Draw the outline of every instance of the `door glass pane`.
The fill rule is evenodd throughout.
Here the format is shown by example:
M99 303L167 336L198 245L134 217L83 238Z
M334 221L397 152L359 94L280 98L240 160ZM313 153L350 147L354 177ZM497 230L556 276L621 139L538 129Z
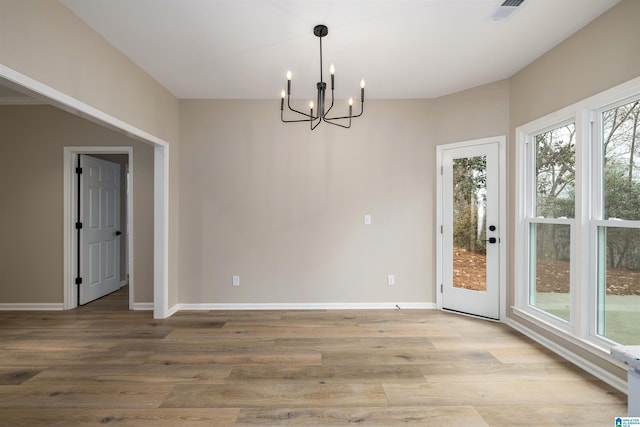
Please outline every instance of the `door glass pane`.
M640 345L640 229L617 227L599 227L598 240L599 267L598 276L598 334L624 345Z
M486 196L486 155L466 158L453 159L453 287L479 291L486 291Z
M570 321L570 226L563 224L548 224L532 223L530 228L531 258L529 304L567 321Z
M603 125L604 182L604 219L614 218L629 220L640 220L640 101L635 101L602 113Z
M571 123L535 136L536 148L536 217L557 218L563 217L573 218L575 210L575 124Z

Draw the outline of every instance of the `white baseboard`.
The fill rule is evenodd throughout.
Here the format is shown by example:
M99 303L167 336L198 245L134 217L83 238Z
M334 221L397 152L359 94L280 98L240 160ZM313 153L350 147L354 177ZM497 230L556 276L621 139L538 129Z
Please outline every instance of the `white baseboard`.
M185 303L179 304L169 309L170 315L180 310L205 310L209 311L220 310L245 310L249 311L266 310L373 310L406 309L436 309L436 303L262 303L248 304L240 303L236 304L230 303L217 304L211 303Z
M623 393L627 394L627 382L619 377L587 360L538 333L509 318L504 321L509 326L525 335L535 341L582 369Z
M61 311L65 308L63 303L2 303L0 306L0 311Z
M140 311L147 310L153 310L154 308L154 303L150 302L146 302L148 303L134 303L133 306L133 310L142 310Z
M171 307L167 310L167 314L166 316L167 318L171 316L177 312L179 311L179 305L177 304Z

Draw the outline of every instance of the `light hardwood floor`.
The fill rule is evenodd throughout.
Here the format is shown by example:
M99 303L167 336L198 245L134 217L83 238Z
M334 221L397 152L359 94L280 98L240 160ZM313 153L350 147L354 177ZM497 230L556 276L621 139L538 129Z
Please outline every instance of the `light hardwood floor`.
M0 425L23 426L47 425L194 426L364 425L369 426L614 426L613 417L626 415L626 396L571 365L505 325L436 311L395 310L391 311L267 311L245 312L180 312L166 320L153 320L151 312L127 312L127 293L125 289L84 307L68 312L0 312Z

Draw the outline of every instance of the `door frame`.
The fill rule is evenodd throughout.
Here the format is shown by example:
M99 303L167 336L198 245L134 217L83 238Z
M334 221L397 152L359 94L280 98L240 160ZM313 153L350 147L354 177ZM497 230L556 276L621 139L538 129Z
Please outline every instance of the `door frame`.
M130 271L135 271L133 253L134 244L133 205L133 182L134 178L133 151L133 146L74 146L72 147L64 147L64 202L65 246L70 252L65 251L65 272L72 273L68 278L65 273L64 286L64 309L72 309L78 307L78 299L77 286L73 280L78 270L77 261L78 241L75 228L78 197L78 177L75 171L78 161L78 155L105 154L120 154L127 155L130 176L127 186L126 216L128 239L126 239L126 246L125 250L128 255L127 259ZM133 311L136 307L135 298L134 274L129 274L129 299L128 308Z
M506 207L506 135L498 136L439 145L436 146L436 233L436 308L442 311L443 267L443 236L442 232L443 216L442 212L443 204L443 152L448 149L462 148L493 143L498 143L498 152L499 182L498 186L499 200L498 212L499 216L498 230L501 230L500 235L501 241L499 245L499 317L498 321L504 321L506 317L507 300L506 295L506 257L508 247Z

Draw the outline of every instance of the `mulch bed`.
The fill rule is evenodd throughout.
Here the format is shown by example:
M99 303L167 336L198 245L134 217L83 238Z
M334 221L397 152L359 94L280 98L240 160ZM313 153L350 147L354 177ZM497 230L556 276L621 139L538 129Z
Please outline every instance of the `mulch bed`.
M472 290L484 290L485 284L485 255L471 252L462 249L454 248L454 269L453 273L455 286ZM569 293L569 263L561 261L538 259L536 286L539 292ZM640 272L616 269L607 269L607 295L640 295Z

